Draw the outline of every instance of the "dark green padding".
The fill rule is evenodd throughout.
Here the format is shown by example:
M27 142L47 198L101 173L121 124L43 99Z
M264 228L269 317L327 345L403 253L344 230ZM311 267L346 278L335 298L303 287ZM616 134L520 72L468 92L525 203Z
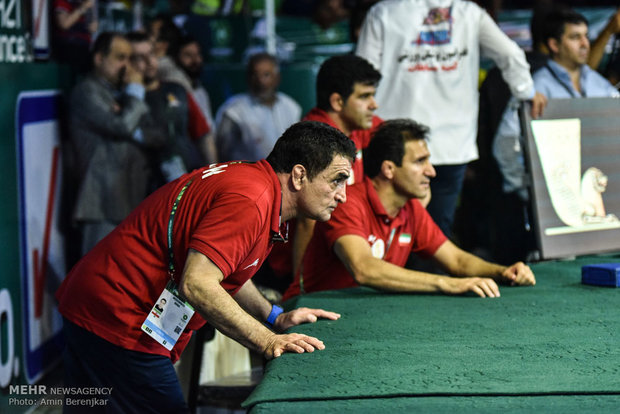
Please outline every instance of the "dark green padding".
M326 350L303 354L286 354L268 363L264 379L244 404L248 408L260 403L283 401L301 401L379 397L442 396L522 396L562 394L620 394L620 342L618 331L620 324L620 293L618 289L581 285L581 266L585 264L620 261L620 257L600 256L568 261L546 262L531 266L537 277L536 287L501 287L502 298L488 299L460 296L387 294L364 288L310 294L290 301L287 305L325 308L342 314L340 321L323 321L297 327L292 330L317 337L325 342ZM389 404L414 404L395 397ZM338 407L347 402L333 401ZM319 406L330 406L330 401Z
M306 413L319 414L334 413L341 414L428 413L437 414L441 413L458 414L470 413L481 414L530 414L534 413L551 414L617 413L620 408L620 395L568 395L554 396L512 396L508 397L496 396L457 397L377 398L335 400L289 401L261 403L252 407L249 414L299 414Z

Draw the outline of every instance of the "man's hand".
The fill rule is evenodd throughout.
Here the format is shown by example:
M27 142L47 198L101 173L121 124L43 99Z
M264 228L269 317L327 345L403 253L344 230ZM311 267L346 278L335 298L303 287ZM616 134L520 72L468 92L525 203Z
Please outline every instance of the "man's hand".
M321 350L325 349L325 346L321 340L303 334L294 333L290 334L274 334L272 339L264 351L264 357L268 360L279 357L286 352L297 353L312 352L316 349Z
M444 281L441 285L441 290L443 293L456 295L463 294L467 292L472 292L481 297L499 297L500 295L498 286L493 279L476 277L464 278L445 277Z
M529 267L522 262L517 262L506 269L502 274L502 275L512 286L517 285L535 285L536 283L535 277L533 273Z
M274 325L274 329L280 332L282 332L291 327L304 323L314 323L320 318L335 320L339 319L341 315L339 314L321 309L313 309L302 307L303 308L298 308L288 312L280 314L277 318Z
M536 92L534 97L532 100L532 106L531 113L533 120L541 116L542 116L544 109L547 104L547 97L539 92Z
M124 82L125 84L132 83L144 84L143 77L143 73L132 64L131 63L127 65L126 70L124 76Z

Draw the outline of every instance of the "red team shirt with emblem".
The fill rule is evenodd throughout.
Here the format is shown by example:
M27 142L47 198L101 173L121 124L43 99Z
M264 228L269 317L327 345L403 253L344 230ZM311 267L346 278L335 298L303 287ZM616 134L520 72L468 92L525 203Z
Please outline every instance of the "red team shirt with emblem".
M141 330L142 324L170 279L168 272L168 258L167 229L174 200L188 181L193 180L180 200L174 219L173 232L173 244L177 285L190 248L207 256L225 275L221 286L233 296L259 269L272 247L272 235L280 230L281 190L279 180L270 165L265 160L255 163L226 163L196 170L162 187L146 199L109 235L98 244L72 269L56 293L60 312L66 319L112 343L127 349L148 353L169 356L175 362L191 337L191 331L199 328L205 321L196 312L173 349L169 351Z
M434 255L437 250L447 239L417 199L409 200L395 217L389 217L381 203L370 179L366 176L364 181L347 188L347 201L336 209L328 222L317 222L313 236L306 251L301 270L283 296L285 300L302 293L359 286L333 251L334 244L338 238L347 235L357 235L368 241L374 256L399 266L404 266L411 252L415 252L427 257Z

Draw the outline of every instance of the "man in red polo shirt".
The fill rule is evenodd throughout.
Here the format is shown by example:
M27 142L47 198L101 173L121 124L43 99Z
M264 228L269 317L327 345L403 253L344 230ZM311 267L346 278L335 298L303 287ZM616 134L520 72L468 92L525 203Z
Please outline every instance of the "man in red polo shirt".
M249 280L266 258L273 244L286 240L286 221L298 216L327 221L338 204L346 200L345 189L355 154L354 144L338 130L317 122L300 122L290 127L277 142L268 159L253 163L234 162L212 165L182 176L153 193L73 268L56 294L65 323L67 345L65 353L65 387L113 387L107 406L110 412L186 412L187 408L172 364L179 356L194 331L208 321L221 332L270 359L287 352L303 353L325 348L321 340L301 334L276 334L292 326L322 318L337 319L339 315L319 309L300 308L287 312L269 303Z
M329 58L321 66L316 78L316 95L317 105L303 119L321 122L338 129L353 141L357 150L356 158L348 184L353 184L363 178L362 150L369 144L372 132L383 120L373 114L378 107L374 97L381 75L374 67L363 58L349 54ZM307 218L299 218L292 224L291 243L275 247L268 261L270 268L266 273L266 284L282 289L281 285L288 283L298 266L314 229L315 221Z
M328 222L318 223L296 278L284 295L285 300L301 293L363 285L385 290L407 292L440 292L448 294L460 294L472 292L482 297L500 297L497 281L513 285L534 285L535 278L528 266L520 261L508 267L490 263L460 249L446 238L419 201L427 195L431 178L435 176L435 171L429 160L430 155L425 140L428 128L409 120L394 120L383 123L377 130L364 155L365 180L350 187L347 204L339 209ZM404 265L411 251L432 258L455 278L405 269Z
M342 55L329 58L322 64L316 78L316 93L317 105L305 116L304 120L320 121L338 129L350 138L355 144L358 151L349 184L361 181L363 176L362 150L368 146L372 132L383 120L374 114L378 106L375 99L376 89L381 78L381 74L369 63L363 58L353 55Z

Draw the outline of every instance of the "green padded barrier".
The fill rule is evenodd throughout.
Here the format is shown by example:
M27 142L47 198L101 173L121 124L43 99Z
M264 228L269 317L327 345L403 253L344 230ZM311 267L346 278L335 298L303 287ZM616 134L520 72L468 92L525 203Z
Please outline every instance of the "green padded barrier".
M296 327L292 331L314 336L324 341L326 350L304 354L286 354L268 363L264 378L244 405L260 411L262 404L304 401L308 404L297 412L341 412L336 409L329 409L331 400L335 400L334 407L342 408L343 399L356 406L363 403L357 399L378 398L376 407L381 407L381 398L403 398L421 396L446 397L444 408L450 407L450 397L564 395L616 394L615 405L620 394L620 341L618 331L620 316L618 309L620 290L581 285L580 270L583 264L620 261L620 256L585 257L578 260L539 263L532 266L537 278L536 287L501 287L501 298L494 299L460 296L396 294L382 293L369 288L358 288L309 294L286 302L287 308L304 306L322 308L342 313L339 321L321 321ZM314 407L314 401L329 401ZM507 404L518 404L516 400L507 399Z

